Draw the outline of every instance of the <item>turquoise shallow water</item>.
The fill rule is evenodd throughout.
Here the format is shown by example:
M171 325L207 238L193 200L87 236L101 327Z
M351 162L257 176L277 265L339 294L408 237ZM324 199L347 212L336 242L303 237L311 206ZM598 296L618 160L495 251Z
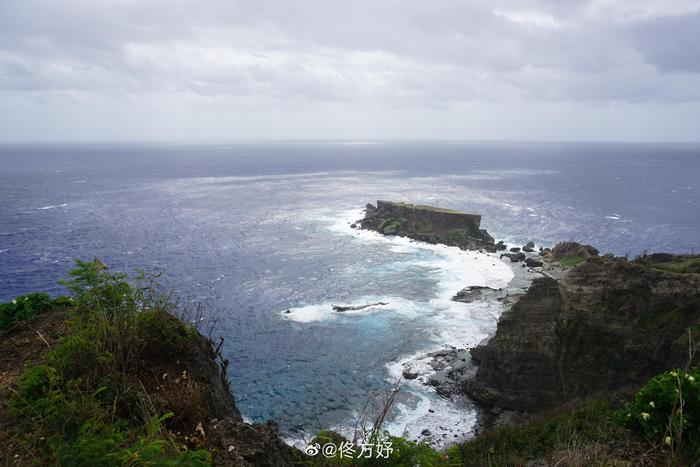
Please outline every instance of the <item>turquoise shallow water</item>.
M341 227L347 213L379 198L434 204L483 214L483 224L495 237L522 243L531 239L541 245L572 237L618 254L658 251L687 251L700 249L700 187L700 147L689 145L661 145L398 143L362 145L281 143L238 145L184 145L0 146L0 301L34 289L60 293L56 281L66 274L75 258L99 257L116 270L165 269L168 285L182 295L203 302L211 314L219 314L235 394L242 413L252 420L277 419L284 434L294 439L321 427L345 425L355 417L369 391L384 388L396 363L427 348L460 339L466 347L492 326L499 311L482 303L478 309L452 309L443 299L449 288L456 289L476 270L483 279L490 271L445 253L353 236ZM292 308L323 315L328 303L352 303L389 297L392 306L338 319L287 320L280 312ZM408 423L411 413L442 402L416 391L406 396L405 407L396 424ZM466 426L472 413L468 401L461 401L461 416Z

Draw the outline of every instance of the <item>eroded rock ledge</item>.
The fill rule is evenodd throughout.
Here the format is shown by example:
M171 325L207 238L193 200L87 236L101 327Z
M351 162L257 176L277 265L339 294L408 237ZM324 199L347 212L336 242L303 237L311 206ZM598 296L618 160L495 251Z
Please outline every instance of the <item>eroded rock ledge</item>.
M465 389L471 397L482 403L507 409L534 412L545 410L571 400L638 386L656 373L686 364L688 357L688 328L700 333L700 275L675 273L623 258L593 256L575 266L559 281L547 276L536 279L526 294L508 311L504 312L499 321L496 334L485 344L471 350L472 357L479 365L475 377L465 383Z
M481 216L476 214L470 214L459 211L407 203L379 200L376 207L371 204L367 204L365 217L359 221L361 228L375 231L388 235L404 236L417 240L435 244L442 244L459 247L463 249L482 249L493 252L496 248L494 240L485 229L480 228Z

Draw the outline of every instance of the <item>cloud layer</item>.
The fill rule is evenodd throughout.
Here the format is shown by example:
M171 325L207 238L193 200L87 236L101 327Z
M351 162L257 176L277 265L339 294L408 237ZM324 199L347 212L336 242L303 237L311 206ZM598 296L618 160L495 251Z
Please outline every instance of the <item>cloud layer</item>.
M275 0L143 0L8 0L0 3L0 140L105 139L366 138L587 139L698 139L693 122L700 118L700 0L519 0L484 1L434 0Z

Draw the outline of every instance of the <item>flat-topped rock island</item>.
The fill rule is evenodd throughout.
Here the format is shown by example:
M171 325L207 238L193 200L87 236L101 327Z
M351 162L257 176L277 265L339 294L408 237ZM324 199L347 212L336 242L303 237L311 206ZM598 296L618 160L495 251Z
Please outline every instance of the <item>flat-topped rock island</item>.
M361 228L376 231L386 235L394 235L403 236L433 244L442 244L450 246L456 246L462 249L496 251L497 246L492 236L484 229L480 228L481 216L477 214L471 214L455 210L422 205L416 205L402 202L379 200L376 206L367 203L365 217L358 221Z

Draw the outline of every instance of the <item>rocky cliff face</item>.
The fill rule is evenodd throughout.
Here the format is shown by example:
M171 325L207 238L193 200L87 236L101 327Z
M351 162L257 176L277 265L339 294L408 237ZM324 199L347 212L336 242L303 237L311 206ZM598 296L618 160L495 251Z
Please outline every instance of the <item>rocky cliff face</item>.
M515 410L537 411L549 408L571 399L587 397L603 391L612 391L640 384L658 372L685 364L688 358L688 328L692 330L697 342L700 337L700 276L696 274L676 274L652 268L620 258L592 257L573 268L560 282L548 277L536 279L525 296L501 317L494 337L485 345L472 349L472 356L480 365L474 379L466 383L466 390L475 399L487 404Z
M434 244L438 243L468 249L485 249L489 251L495 251L494 240L485 229L480 229L481 216L458 211L426 206L379 200L376 207L370 204L367 205L365 218L359 221L362 228L376 231L388 235L399 235Z

